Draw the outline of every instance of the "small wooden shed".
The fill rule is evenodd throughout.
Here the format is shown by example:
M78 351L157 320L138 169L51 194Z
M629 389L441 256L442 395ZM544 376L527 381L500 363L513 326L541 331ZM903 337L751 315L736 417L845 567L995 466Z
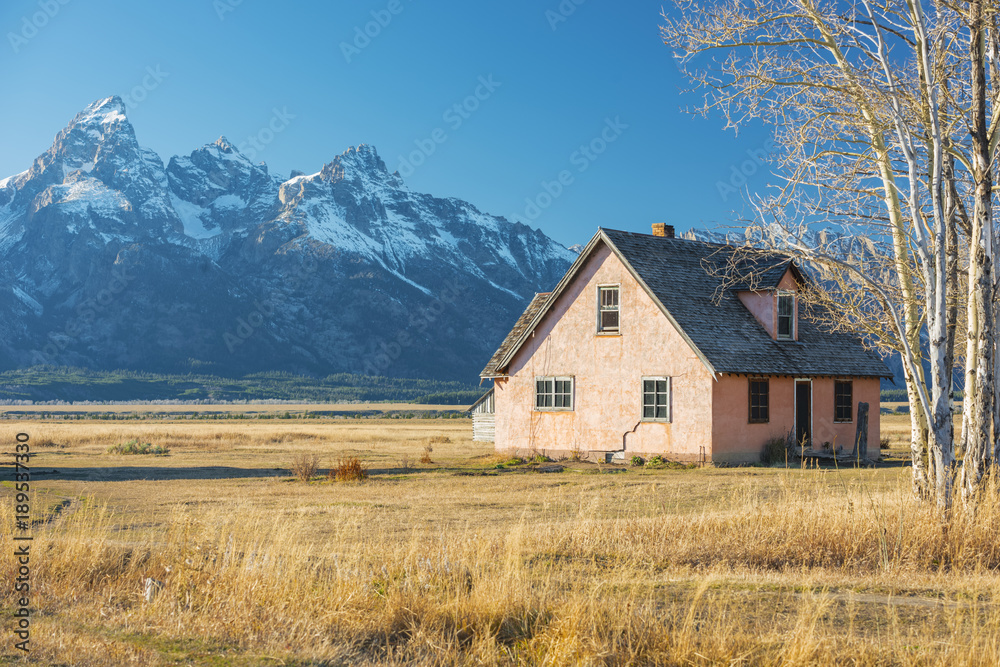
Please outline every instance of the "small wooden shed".
M473 417L473 441L494 442L495 438L495 419L494 390L492 387L470 407L470 411Z

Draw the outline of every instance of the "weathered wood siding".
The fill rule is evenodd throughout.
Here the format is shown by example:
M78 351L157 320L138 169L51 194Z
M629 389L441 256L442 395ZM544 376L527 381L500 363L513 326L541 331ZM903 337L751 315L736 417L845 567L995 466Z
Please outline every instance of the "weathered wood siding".
M473 413L473 440L481 442L495 442L495 414L478 412L480 413Z
M473 440L483 442L495 442L495 419L494 390L490 389L487 393L473 405L471 410L473 418Z

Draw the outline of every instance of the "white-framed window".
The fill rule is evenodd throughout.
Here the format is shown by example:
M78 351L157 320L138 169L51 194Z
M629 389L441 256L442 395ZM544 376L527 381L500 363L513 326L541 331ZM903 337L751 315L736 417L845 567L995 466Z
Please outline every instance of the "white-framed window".
M791 292L777 292L777 325L776 338L780 340L790 340L795 338L795 295Z
M603 285L598 287L598 310L597 333L620 333L620 285Z
M536 377L535 410L574 410L574 378L570 376L545 376L547 377Z
M642 421L657 421L668 422L672 421L671 401L672 385L671 378L667 376L651 376L642 378Z

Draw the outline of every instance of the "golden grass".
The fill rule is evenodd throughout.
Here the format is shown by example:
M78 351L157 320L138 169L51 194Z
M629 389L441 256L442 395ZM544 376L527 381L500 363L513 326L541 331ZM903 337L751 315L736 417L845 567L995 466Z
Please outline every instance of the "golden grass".
M234 426L140 423L121 431L102 424L35 423L0 425L0 442L12 443L17 429L67 446L40 450L34 468L60 472L35 479L37 519L46 507L60 508L35 529L33 548L33 661L42 664L724 664L801 665L827 664L1000 665L1000 503L986 502L975 520L960 514L947 527L909 496L906 468L651 470L573 463L556 475L493 467L491 449L469 440L469 421L409 422L244 425ZM325 457L358 456L373 473L365 484L293 484L288 467L295 454L310 451ZM184 443L136 480L99 449L127 432L133 437ZM0 581L13 580L12 489L5 485L0 506ZM421 452L432 437L436 466L400 472L395 462ZM165 583L160 595L146 603L141 582L149 576ZM91 482L76 473L106 465L106 477ZM235 473L205 480L204 471L229 466ZM1 600L8 611L15 601L8 585ZM9 641L0 650L6 660L16 657ZM887 434L900 426L887 420Z

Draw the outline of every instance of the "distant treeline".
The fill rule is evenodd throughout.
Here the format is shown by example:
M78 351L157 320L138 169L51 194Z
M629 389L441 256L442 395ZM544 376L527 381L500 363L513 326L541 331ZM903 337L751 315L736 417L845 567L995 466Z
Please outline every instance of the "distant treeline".
M881 389L881 402L907 402L908 398L906 389ZM954 391L954 400L962 400L963 396L963 391Z
M279 372L257 373L238 378L226 378L209 375L165 375L124 370L100 371L68 367L37 366L0 373L0 401L67 402L189 401L193 402L294 401L306 403L401 402L427 404L470 405L487 390L473 384L441 381L339 374L318 378Z

